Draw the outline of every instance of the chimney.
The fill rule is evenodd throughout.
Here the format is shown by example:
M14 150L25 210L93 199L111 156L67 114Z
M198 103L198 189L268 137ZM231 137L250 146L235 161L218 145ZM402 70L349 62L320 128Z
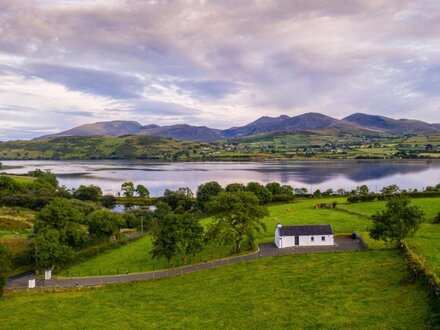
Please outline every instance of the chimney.
M282 227L281 223L278 223L277 226L277 228L281 228Z

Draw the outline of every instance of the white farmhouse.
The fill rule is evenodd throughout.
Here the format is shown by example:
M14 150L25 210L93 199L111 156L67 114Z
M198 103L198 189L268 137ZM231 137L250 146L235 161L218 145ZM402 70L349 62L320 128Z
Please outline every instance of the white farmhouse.
M275 243L278 248L282 248L296 246L313 246L334 245L334 234L330 225L329 224L323 225L312 225L290 226L283 226L280 224L278 224L275 230Z

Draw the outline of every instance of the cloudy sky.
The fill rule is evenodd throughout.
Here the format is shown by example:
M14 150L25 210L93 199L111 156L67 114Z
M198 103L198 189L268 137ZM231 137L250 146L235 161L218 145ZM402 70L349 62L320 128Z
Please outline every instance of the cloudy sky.
M297 0L286 1L242 0L200 1L72 0L0 0L0 140L27 138L60 131L80 124L106 120L136 120L143 124L163 124L186 123L223 128L245 124L263 115L293 115L311 111L324 113L339 118L357 112L386 115L395 118L411 118L440 123L440 1L436 0Z

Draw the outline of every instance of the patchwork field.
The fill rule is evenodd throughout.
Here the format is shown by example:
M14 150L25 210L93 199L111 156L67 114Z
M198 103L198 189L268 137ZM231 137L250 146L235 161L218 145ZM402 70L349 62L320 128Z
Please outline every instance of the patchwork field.
M59 329L61 324L64 329L94 328L117 329L125 328L150 329L206 329L210 328L223 329L239 328L246 329L280 328L335 329L349 328L364 329L421 329L428 328L431 315L427 293L419 284L408 282L405 263L401 254L394 250L387 250L344 253L331 253L289 256L260 259L178 277L150 282L124 284L92 289L83 289L52 293L29 292L11 293L0 301L0 317L3 329Z
M415 198L411 199L411 205L415 205L421 207L425 214L425 222L432 222L434 218L440 211L440 197L432 197L430 198ZM373 202L365 202L349 204L338 205L338 208L356 212L363 215L370 216L379 211L385 209L386 201L375 201Z

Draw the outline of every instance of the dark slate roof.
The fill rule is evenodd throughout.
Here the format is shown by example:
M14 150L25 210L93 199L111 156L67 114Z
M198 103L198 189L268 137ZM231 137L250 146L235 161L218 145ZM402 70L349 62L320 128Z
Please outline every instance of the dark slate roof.
M324 225L312 225L290 226L281 226L279 229L280 236L297 236L320 235L333 235L333 232L331 227L328 223Z

